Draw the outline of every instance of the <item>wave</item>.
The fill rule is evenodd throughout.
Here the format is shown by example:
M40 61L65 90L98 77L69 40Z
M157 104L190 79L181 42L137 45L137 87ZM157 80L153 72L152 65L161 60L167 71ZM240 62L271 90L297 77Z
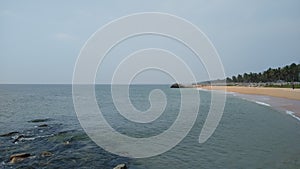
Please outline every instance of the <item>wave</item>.
M214 93L227 94L234 95L238 93L234 92L229 92L221 90L215 90L200 88L196 88L196 90L201 91L214 92Z
M296 116L294 112L287 110L286 109L286 113L289 115L290 115L300 121L300 117Z
M23 135L15 136L11 137L14 139L13 143L16 144L18 144L18 142L26 141L30 141L40 138L45 138L54 136L54 134L49 134L51 135L45 135L32 137L28 137Z
M203 91L209 91L211 90L200 88L196 88L196 90Z
M266 106L270 107L270 104L269 104L262 102L258 101L254 101L255 103Z

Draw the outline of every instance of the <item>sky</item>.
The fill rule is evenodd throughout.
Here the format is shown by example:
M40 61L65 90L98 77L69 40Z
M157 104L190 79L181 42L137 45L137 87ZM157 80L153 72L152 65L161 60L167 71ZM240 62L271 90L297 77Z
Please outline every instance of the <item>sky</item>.
M141 12L162 12L178 16L187 20L195 25L205 33L217 50L224 67L226 77L246 72L259 72L272 67L278 67L293 63L300 63L300 1L296 0L255 0L251 1L233 0L213 0L209 1L195 0L185 1L169 0L163 1L159 0L149 1L136 0L130 1L61 1L55 0L49 1L27 0L29 1L1 0L0 6L0 83L18 83L25 84L29 83L48 84L71 84L76 60L82 47L92 34L100 28L111 21L130 14ZM193 55L181 44L165 37L146 35L147 36L129 39L118 46L107 55L102 65L98 70L96 83L110 83L115 66L125 57L136 50L156 47L172 51L182 58L192 70L196 77L197 81L207 80L207 74L201 62L195 61ZM174 81L166 74L153 70L138 74L133 83L171 83Z

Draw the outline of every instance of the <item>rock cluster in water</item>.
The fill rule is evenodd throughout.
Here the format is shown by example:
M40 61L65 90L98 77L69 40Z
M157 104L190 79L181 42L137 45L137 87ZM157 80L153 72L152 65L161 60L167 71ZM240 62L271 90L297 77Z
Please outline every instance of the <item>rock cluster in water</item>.
M10 141L9 145L16 145L25 143L28 141L32 141L36 139L48 138L54 138L51 136L56 136L60 138L53 140L61 145L56 146L61 148L59 149L66 149L71 148L72 143L74 143L73 139L77 136L72 136L64 137L64 135L69 134L69 130L65 131L61 131L57 133L53 133L53 125L44 123L52 119L35 119L27 122L31 123L35 123L33 128L31 130L19 131L12 131L5 133L1 133L0 136L5 140ZM27 149L23 149L18 152L13 150L11 153L7 153L5 159L2 156L1 160L4 160L0 165L0 169L1 168L6 165L13 168L16 167L16 168L20 165L25 165L29 164L30 165L34 162L33 159L40 161L39 165L43 166L51 164L48 162L47 158L56 159L60 156L56 157L57 151L52 149L48 150L43 148L44 150L33 151ZM114 169L127 169L126 164L120 164L116 166L115 165ZM50 140L45 139L46 142ZM0 144L2 147L2 141Z
M127 168L126 164L120 164L115 167L112 169L127 169Z
M31 156L31 154L27 153L21 153L17 154L14 154L10 156L9 163L13 164L24 160L25 159Z

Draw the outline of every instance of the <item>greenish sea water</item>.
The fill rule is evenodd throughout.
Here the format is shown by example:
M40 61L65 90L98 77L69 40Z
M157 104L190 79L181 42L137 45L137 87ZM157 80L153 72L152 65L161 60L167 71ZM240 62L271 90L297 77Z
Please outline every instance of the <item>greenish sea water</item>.
M73 105L71 85L0 85L0 168L112 168L120 163L126 163L129 169L186 168L202 168L206 169L215 168L262 168L295 169L300 168L300 121L287 114L272 107L249 101L233 95L228 94L223 116L214 134L204 144L199 144L198 138L210 106L210 91L200 91L200 109L194 126L185 138L174 148L160 155L148 158L136 159L117 156L106 151L94 143L85 133L78 121ZM144 137L157 135L167 129L175 121L180 105L180 94L178 89L170 89L168 85L130 85L130 98L134 106L140 110L147 110L150 106L148 99L150 92L154 89L161 89L166 94L168 101L165 111L159 118L150 124L136 124L125 119L119 114L112 100L109 85L96 85L95 90L99 106L104 116L114 129L121 133L134 137ZM14 164L9 163L10 155L23 152L30 153L31 157ZM43 156L44 151L50 152L51 156Z

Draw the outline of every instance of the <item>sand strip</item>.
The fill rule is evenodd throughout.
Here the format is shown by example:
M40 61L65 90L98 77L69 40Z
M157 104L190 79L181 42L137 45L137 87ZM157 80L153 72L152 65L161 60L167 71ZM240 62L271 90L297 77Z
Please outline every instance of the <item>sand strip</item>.
M288 88L277 88L259 87L249 87L231 86L226 86L228 87L220 86L203 86L199 88L201 88L211 90L227 90L227 92L235 92L245 94L246 94L265 95L270 96L283 98L296 100L300 100L300 89L293 89L295 90Z
M241 97L243 97L250 100L254 100L259 102L266 103L273 107L281 110L288 111L287 113L293 112L293 115L298 116L296 117L300 118L300 89L279 88L256 87L250 87L230 86L203 86L199 88L210 90L225 90L228 92L232 92L239 93Z

